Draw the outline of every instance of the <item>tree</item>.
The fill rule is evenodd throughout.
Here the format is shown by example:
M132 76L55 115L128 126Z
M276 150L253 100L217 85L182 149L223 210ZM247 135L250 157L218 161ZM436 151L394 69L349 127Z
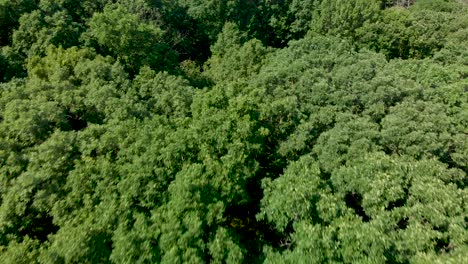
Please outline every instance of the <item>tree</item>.
M115 6L107 6L103 13L96 13L89 23L89 29L86 35L88 41L95 40L99 46L105 49L111 54L123 62L126 67L134 74L138 71L141 66L149 66L157 70L165 69L170 70L174 65L177 59L176 54L172 51L168 45L163 42L163 31L151 24L145 23L140 20L137 15L129 13L127 9L120 4Z
M422 58L431 56L437 51L446 45L448 38L457 31L461 31L467 27L466 21L464 22L462 13L466 8L466 6L451 1L447 2L443 1L419 1L408 9L400 7L393 7L382 11L383 15L379 17L375 23L372 21L367 22L363 27L357 30L357 42L378 51L386 54L388 58ZM461 12L451 10L458 10Z
M262 212L259 216L273 222L279 230L289 229L291 233L285 237L285 249L281 253L267 249L267 262L276 263L286 262L290 263L311 260L319 263L337 261L351 264L357 261L374 262L392 261L399 263L416 260L428 254L438 259L456 259L466 242L462 219L466 209L462 205L466 192L453 184L467 176L462 171L450 169L440 163L430 160L415 161L389 157L382 153L373 153L372 156L361 157L351 163L336 170L328 177L320 172L319 166L311 156L305 156L290 166L283 176L272 182L267 180L264 185L266 195L262 201Z
M11 44L11 39L13 31L18 27L19 23L19 19L22 14L30 12L37 8L38 1L33 0L29 0L11 1L4 0L0 2L0 47L5 46Z

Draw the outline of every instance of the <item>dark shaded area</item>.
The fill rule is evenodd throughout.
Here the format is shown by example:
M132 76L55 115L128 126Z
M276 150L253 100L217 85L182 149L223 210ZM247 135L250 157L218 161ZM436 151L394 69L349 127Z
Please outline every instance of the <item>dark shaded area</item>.
M398 199L394 201L389 202L389 203L385 209L385 210L390 211L396 208L402 207L406 205L408 197L409 197L409 188L404 188L405 194L406 195L402 198Z
M69 115L68 118L67 122L73 131L78 131L82 130L88 126L87 121L80 118L79 116L75 115Z
M110 258L112 251L112 246L113 244L112 239L112 235L108 233L104 232L94 231L96 232L91 232L90 237L89 244L89 248L94 249L91 251L89 251L89 255L85 258L92 263L111 263Z
M352 192L346 194L345 199L346 205L354 210L356 214L362 218L363 222L369 222L370 218L366 214L362 206L361 207L362 201L362 195L358 193L354 192Z
M454 245L451 243L449 238L442 238L436 240L436 244L435 249L436 253L440 254L441 253L449 253L454 249Z
M387 261L385 262L388 264L408 264L410 263L409 260L399 261L397 259L398 252L395 246L393 244L388 250L387 248L384 252L384 255Z
M7 0L5 4L0 5L0 21L1 25L0 30L0 46L6 46L11 44L13 31L19 26L19 19L22 14L30 12L38 8L39 0L16 0L8 2Z
M172 49L178 53L179 61L190 60L198 62L205 62L211 55L210 47L214 40L210 39L208 35L204 31L203 25L198 21L194 19L187 14L187 9L179 6L177 6L169 10L162 9L163 13L161 17L168 33L166 38L166 42L170 43Z
M404 218L398 221L397 226L398 229L401 230L405 230L407 227L409 223L409 218L405 217L407 218Z
M262 263L265 259L263 252L263 245L269 245L281 249L283 245L282 243L287 240L288 234L293 233L292 226L288 227L286 231L282 233L277 231L273 226L266 221L259 221L256 219L256 215L259 211L258 203L251 202L251 203L236 206L228 207L225 212L226 218L227 218L226 227L232 230L234 236L238 237L239 241L247 252L247 253L244 257L244 263Z
M32 202L30 202L26 209L21 221L22 227L18 229L18 235L22 238L28 235L30 238L37 239L41 242L44 242L48 240L48 236L56 233L59 229L59 227L53 224L53 217L44 212L40 212L32 207Z

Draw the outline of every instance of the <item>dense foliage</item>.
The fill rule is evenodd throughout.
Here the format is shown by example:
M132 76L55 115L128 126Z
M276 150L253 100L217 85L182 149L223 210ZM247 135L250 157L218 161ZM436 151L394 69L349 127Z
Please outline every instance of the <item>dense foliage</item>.
M390 1L386 0L203 0L0 0L0 262L8 263L468 263L468 2L453 0Z

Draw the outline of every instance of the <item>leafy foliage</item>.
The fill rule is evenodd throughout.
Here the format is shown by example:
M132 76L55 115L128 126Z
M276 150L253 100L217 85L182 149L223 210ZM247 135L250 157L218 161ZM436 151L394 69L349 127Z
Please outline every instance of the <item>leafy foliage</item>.
M0 259L6 263L438 263L464 263L468 246L468 99L467 6L463 1L437 0L399 1L295 1L195 1L189 0L167 1L96 1L0 1L1 30L0 47Z

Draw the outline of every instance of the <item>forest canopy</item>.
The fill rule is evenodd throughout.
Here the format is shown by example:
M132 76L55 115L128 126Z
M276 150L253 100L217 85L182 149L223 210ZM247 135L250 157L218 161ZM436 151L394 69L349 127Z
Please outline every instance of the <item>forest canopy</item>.
M0 258L2 263L396 263L467 263L468 257L468 1L464 0L204 0L0 0Z

